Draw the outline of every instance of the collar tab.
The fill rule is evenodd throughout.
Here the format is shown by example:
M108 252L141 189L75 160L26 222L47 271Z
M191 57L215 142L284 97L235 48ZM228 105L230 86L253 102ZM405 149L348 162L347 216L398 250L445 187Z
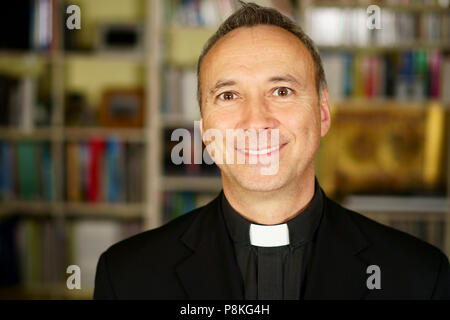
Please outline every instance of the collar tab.
M287 223L276 225L264 225L250 224L249 232L251 245L255 246L264 247L275 247L289 245L289 231Z

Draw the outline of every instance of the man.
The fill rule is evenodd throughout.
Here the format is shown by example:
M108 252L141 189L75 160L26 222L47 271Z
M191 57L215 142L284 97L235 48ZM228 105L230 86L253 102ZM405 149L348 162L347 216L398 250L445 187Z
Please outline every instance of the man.
M447 257L436 248L408 235L372 221L354 212L344 209L326 197L315 178L314 157L321 139L330 127L328 92L320 57L312 41L294 24L276 11L251 4L243 4L242 8L230 16L206 44L198 64L199 87L198 96L202 114L201 126L205 145L214 146L212 156L221 171L223 192L209 204L184 215L157 229L145 232L114 245L101 255L97 270L94 298L99 299L441 299L450 298L450 271ZM272 137L270 145L263 148L246 140L243 146L219 146L222 141L206 139L206 133L210 128L224 134L228 128L246 133L252 131ZM262 170L276 157L278 168L270 174L263 174ZM238 154L244 158L245 162L221 161L233 151L237 153L229 157L235 161Z

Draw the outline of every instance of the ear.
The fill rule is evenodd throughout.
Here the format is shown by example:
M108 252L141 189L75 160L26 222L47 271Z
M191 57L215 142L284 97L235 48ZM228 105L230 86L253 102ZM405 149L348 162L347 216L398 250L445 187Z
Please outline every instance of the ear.
M325 136L329 130L331 125L331 117L329 101L329 93L328 88L326 88L322 91L322 95L320 101L320 105L321 127L321 137Z

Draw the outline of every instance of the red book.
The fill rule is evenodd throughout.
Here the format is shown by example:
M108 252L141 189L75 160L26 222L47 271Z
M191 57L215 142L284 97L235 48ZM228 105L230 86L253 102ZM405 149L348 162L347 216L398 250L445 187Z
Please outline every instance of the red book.
M441 56L439 52L433 52L430 57L430 97L436 99L440 98L440 84L441 78L440 74L441 64Z
M365 96L369 98L373 98L375 95L375 60L374 56L365 56L365 62L364 60L365 66Z
M95 202L99 201L101 194L101 185L102 179L101 174L102 170L101 166L102 164L102 158L104 150L104 141L97 139L91 139L88 143L89 152L87 185L87 200L90 202Z

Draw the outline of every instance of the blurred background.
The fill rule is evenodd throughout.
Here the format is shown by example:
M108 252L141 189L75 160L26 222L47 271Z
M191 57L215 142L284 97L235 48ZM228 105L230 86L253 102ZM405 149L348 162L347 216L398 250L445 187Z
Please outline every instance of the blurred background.
M213 199L221 189L219 172L214 165L174 165L170 160L171 149L177 142L170 142L172 130L185 127L195 136L194 120L200 119L196 100L196 62L204 43L215 30L240 4L234 0L19 0L8 2L1 11L0 62L0 298L49 299L91 299L93 290L96 264L101 253L114 243L139 232L154 228ZM414 235L450 253L449 159L450 55L450 13L448 0L320 1L259 0L257 4L274 7L300 24L319 46L331 96L332 128L321 144L316 165L319 182L329 197L380 222ZM66 285L68 265L78 265L81 269L81 290L69 290ZM376 26L378 17L381 29L367 27L367 19ZM366 11L370 4L378 5L379 11Z

